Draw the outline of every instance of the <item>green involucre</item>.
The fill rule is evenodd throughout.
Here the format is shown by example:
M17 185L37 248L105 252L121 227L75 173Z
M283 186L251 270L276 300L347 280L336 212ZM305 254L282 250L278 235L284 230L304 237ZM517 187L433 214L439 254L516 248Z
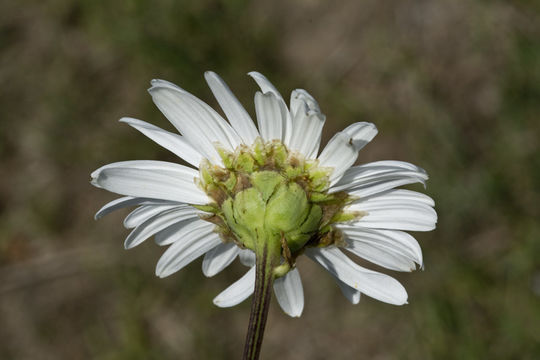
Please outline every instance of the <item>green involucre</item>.
M237 245L253 250L257 255L265 248L281 253L284 262L278 276L284 275L294 264L294 260L306 246L329 246L340 238L330 225L338 220L353 220L356 216L342 211L350 199L346 193L328 194L330 169L319 167L316 160L306 160L297 154L291 154L281 142L275 141L264 143L259 137L251 147L241 146L233 153L218 149L224 165L224 169L204 161L200 168L201 175L199 184L215 203L199 208L214 213L206 219L218 225L220 234L225 241L234 241Z

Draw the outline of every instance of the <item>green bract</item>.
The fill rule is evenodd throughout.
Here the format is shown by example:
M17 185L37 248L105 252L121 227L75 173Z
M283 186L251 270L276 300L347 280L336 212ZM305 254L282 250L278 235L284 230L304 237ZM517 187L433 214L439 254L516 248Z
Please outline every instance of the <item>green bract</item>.
M213 213L204 219L215 223L224 241L232 241L241 247L250 249L257 253L266 247L272 251L281 253L284 265L277 269L277 276L282 276L293 266L296 258L306 246L316 246L323 247L341 241L339 234L334 231L330 225L335 222L351 220L359 215L344 213L343 208L351 200L345 192L328 194L330 169L318 167L317 160L307 160L295 153L290 153L280 141L274 141L263 143L259 137L251 147L241 146L233 153L218 149L225 167L221 167L205 162L199 167L201 175L199 184L214 202L206 206L197 206L202 210Z

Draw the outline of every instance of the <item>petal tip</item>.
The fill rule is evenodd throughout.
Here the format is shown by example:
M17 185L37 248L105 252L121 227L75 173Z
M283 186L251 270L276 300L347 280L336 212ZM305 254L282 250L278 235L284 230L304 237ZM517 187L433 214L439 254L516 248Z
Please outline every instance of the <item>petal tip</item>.
M203 267L202 271L204 276L208 278L212 277L217 274L216 272L212 271L210 271L210 270Z
M101 188L103 188L99 185L97 177L93 177L90 181L90 184L94 186L94 187Z
M302 314L303 310L304 309L299 309L299 310L292 312L286 313L291 317L296 318L300 318Z
M156 268L155 275L160 278L164 278L170 275L170 274L165 272L165 270L160 268Z

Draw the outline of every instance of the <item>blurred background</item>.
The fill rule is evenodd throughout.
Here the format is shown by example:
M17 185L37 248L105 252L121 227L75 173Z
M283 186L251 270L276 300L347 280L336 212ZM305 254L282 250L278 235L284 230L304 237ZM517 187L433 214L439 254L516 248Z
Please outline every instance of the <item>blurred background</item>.
M262 359L540 359L540 5L539 1L407 0L379 1L240 1L138 1L2 0L0 10L0 359L239 359L249 317L249 300L232 309L218 309L211 299L246 271L238 262L214 278L206 279L200 271L201 259L168 279L155 278L154 267L163 250L150 240L133 250L123 251L123 239L128 233L121 224L127 210L94 222L93 214L116 195L91 187L88 174L103 164L121 160L146 159L177 161L173 155L117 120L129 115L172 130L146 93L151 78L171 80L213 105L217 104L203 80L204 70L215 70L225 79L252 115L255 84L245 74L254 69L266 74L286 97L295 88L306 88L316 98L327 117L324 142L337 130L355 121L372 121L379 127L379 136L360 153L359 162L392 159L408 161L425 168L431 176L426 192L436 200L439 222L436 231L416 234L424 250L425 271L395 275L409 291L409 306L395 307L364 297L358 306L348 303L326 271L300 258L306 301L303 317L292 320L273 302L262 352Z

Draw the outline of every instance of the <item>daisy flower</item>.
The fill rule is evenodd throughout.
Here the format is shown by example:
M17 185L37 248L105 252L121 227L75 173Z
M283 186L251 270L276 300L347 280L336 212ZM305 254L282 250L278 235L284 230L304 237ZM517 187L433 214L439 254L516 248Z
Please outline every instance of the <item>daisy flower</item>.
M156 276L170 276L204 254L202 270L207 277L214 276L238 258L249 270L213 300L217 306L226 307L238 304L254 293L267 308L272 288L282 309L290 316L301 316L304 304L303 288L296 258L305 255L330 273L347 299L354 304L359 303L361 293L389 304L400 305L407 303L407 292L395 278L357 265L346 253L353 254L381 267L397 271L410 271L423 264L419 243L405 231L428 231L434 229L437 219L433 199L418 192L396 188L405 184L424 183L429 178L423 169L403 161L380 161L354 166L359 152L378 132L373 123L357 122L335 134L320 152L321 134L325 119L316 101L306 90L293 90L288 107L277 89L260 72L249 73L261 89L254 96L257 126L223 80L214 72L205 72L205 78L228 121L207 104L178 86L164 80L153 80L149 92L155 104L181 135L167 131L137 119L125 118L121 120L172 152L191 166L153 160L125 161L106 165L91 173L93 185L124 196L107 204L96 213L96 219L120 208L137 206L124 220L124 226L132 230L125 240L125 249L133 248L152 236L157 244L168 247L157 263Z

